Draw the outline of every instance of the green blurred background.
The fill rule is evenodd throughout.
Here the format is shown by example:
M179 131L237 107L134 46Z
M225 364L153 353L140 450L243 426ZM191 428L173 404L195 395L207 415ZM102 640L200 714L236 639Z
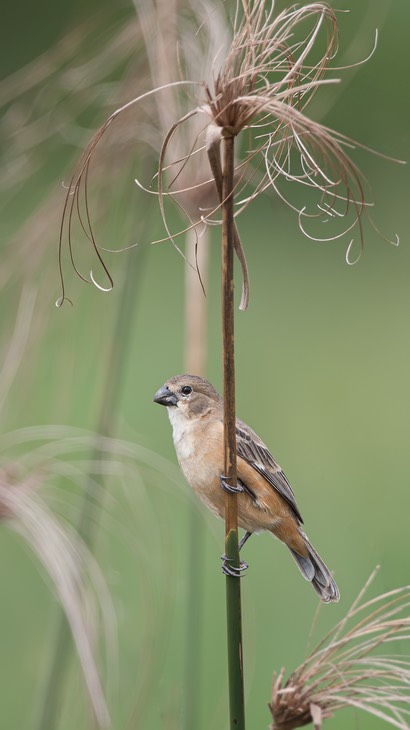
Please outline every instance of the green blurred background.
M75 86L59 88L59 61L33 91L19 94L25 73L7 79L74 29L85 29L85 40L68 47L63 66L93 71L89 59L135 18L131 3L73 2L68 5L43 2L8 5L1 40L2 74L10 94L2 129L2 216L1 345L6 358L22 289L29 286L38 292L27 347L1 411L3 433L30 425L63 424L94 430L100 421L114 349L113 338L126 272L135 271L135 296L126 317L134 316L120 379L115 434L159 454L150 468L139 461L136 484L109 483L96 552L111 590L118 615L119 647L119 684L113 702L115 728L181 728L184 703L188 533L193 501L176 465L167 414L152 403L152 395L168 377L184 370L184 263L170 243L150 246L149 241L162 235L158 212L141 204L133 182L139 162L132 144L101 204L108 210L98 226L105 245L138 239L148 242L131 253L111 258L116 287L108 296L67 274L74 306L54 307L59 291L57 248L59 220L64 200L62 181L68 179L81 147L124 95L120 82L126 73L132 97L142 91L132 55L109 70L109 78L76 93ZM409 175L408 168L361 152L355 156L374 189L376 223L387 236L400 235L400 247L391 246L366 227L364 255L356 266L345 265L346 240L319 245L301 236L294 214L271 196L257 200L238 222L251 276L251 307L236 317L237 412L266 440L294 487L307 532L335 574L342 596L341 604L322 608L313 633L319 638L344 613L376 564L382 565L374 589L378 594L408 582L409 446ZM364 67L343 73L344 83L323 93L315 104L314 117L379 151L406 160L409 152L408 37L409 1L381 2L366 0L341 17L341 46L351 62L368 55L377 26L381 32L376 53ZM243 583L245 669L248 727L268 727L272 673L284 666L290 671L304 659L317 603L316 595L302 580L285 548L264 534L246 545L246 560L252 565ZM4 524L0 532L1 637L0 668L1 728L25 730L36 726L50 660L58 610L49 582L21 540ZM206 528L204 540L202 617L203 654L198 665L199 701L196 728L227 728L224 582L219 568L224 526L199 507ZM219 234L216 229L211 248L207 376L221 389L220 283ZM58 729L91 728L76 659L71 660ZM45 102L50 111L43 117L34 148L25 150L27 111ZM377 728L384 724L360 714L346 712L327 722L328 728ZM54 481L54 499L71 500L70 486ZM44 205L44 221L35 224L32 215ZM334 2L334 6L345 10L347 2ZM91 269L94 259L83 255Z

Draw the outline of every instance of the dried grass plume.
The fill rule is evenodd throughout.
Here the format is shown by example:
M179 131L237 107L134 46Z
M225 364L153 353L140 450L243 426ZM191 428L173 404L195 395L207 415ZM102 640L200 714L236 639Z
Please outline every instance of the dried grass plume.
M410 634L410 585L397 589L363 602L364 595L376 574L377 568L370 577L346 615L315 648L304 662L285 680L285 670L274 676L272 700L269 706L273 719L271 730L290 730L312 723L316 730L321 728L324 720L332 716L341 709L349 707L364 711L401 730L408 730L410 713L410 657L399 650L404 646L408 649Z

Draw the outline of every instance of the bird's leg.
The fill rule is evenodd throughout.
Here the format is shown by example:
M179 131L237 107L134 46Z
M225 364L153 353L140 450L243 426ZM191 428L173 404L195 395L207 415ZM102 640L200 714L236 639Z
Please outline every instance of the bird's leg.
M247 563L240 561L239 567L237 567L230 565L231 559L224 555L221 556L222 564L222 572L226 575L233 577L242 577L245 570L249 567ZM242 484L241 480L237 479L237 486L235 487L227 483L227 477L220 475L220 485L223 490L229 493L240 493L245 491L244 485ZM238 545L238 551L243 546L252 533L246 532Z
M226 575L234 577L242 577L245 570L250 566L245 562L240 560L240 566L236 567L229 565L230 560L226 555L222 555L221 560L223 561L222 566L222 572ZM245 543L249 538L252 534L252 532L247 531L241 539L238 545L238 551L240 551Z
M227 477L226 477L222 475L220 477L220 485L223 490L229 493L240 493L245 491L242 483L238 478L237 482L237 486L236 487L228 484L227 481Z
M246 542L250 537L252 534L252 532L248 531L246 531L244 535L241 539L238 545L238 550L240 551Z

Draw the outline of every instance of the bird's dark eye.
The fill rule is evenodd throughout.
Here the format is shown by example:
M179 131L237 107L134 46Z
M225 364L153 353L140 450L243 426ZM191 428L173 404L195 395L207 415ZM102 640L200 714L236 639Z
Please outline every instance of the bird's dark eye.
M182 394L187 395L188 395L192 392L192 388L189 386L183 386L181 390Z

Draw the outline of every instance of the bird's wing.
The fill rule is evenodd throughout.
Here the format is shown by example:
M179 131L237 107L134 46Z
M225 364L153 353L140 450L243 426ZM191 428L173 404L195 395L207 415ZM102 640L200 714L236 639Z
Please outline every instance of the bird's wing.
M290 506L299 522L303 524L303 520L297 506L295 496L293 491L286 476L274 459L266 446L252 429L241 420L237 419L236 424L237 454L248 463L259 473L264 477L267 481Z

